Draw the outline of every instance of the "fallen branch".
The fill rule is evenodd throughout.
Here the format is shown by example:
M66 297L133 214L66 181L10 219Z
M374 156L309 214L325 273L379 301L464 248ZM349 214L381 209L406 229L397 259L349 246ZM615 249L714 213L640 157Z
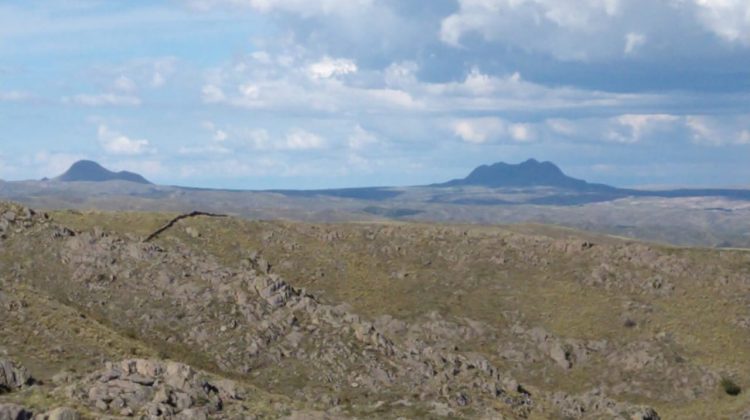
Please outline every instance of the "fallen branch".
M143 241L144 243L149 242L154 239L162 233L167 230L174 226L177 222L183 219L200 216L215 217L228 217L227 215L223 214L206 213L206 212L195 211L190 213L180 215L176 217L171 220L166 224L151 234L145 239Z

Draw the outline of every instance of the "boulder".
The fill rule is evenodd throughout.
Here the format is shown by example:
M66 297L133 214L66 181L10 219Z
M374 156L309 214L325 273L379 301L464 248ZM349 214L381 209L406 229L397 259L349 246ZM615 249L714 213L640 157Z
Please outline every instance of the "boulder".
M15 404L0 404L0 420L31 420L33 415L34 414L23 407Z
M33 379L26 368L6 359L0 359L0 393L4 390L7 392L15 390L32 383Z
M66 407L61 407L50 411L44 415L44 420L80 420L80 415L76 411L70 408Z

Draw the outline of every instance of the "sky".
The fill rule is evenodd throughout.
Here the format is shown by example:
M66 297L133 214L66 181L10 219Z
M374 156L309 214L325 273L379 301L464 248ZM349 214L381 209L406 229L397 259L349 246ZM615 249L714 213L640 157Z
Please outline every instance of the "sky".
M58 175L77 159L93 159L114 170L132 170L162 184L244 189L313 188L426 184L464 176L474 167L501 161L515 163L531 158L553 161L571 176L622 186L750 186L750 3L746 0L5 0L0 0L0 180L36 179Z

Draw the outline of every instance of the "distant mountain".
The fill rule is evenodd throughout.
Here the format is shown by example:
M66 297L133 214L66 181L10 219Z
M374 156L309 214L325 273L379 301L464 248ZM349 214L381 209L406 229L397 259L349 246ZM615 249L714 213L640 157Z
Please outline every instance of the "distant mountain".
M553 162L539 162L533 158L519 164L509 164L501 162L490 165L482 165L473 170L466 178L458 179L435 185L439 187L464 186L480 186L493 188L508 187L529 187L544 186L579 191L597 191L608 190L614 188L601 184L591 184L585 181L567 176Z
M122 181L126 181L143 184L152 184L139 174L126 171L116 172L111 171L103 167L99 164L93 161L86 160L82 160L75 163L63 174L54 179L65 182L76 182L80 181L87 182Z

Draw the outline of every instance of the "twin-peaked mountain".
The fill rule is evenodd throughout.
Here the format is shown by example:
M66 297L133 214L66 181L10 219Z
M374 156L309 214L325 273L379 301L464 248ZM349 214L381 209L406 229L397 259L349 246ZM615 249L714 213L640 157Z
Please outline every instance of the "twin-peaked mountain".
M590 184L585 181L566 176L553 162L539 162L533 158L519 164L496 163L491 165L483 165L473 170L466 178L449 181L445 183L432 185L437 187L480 186L492 188L516 187L547 186L574 190L589 189L593 186L603 186L598 184ZM86 160L81 160L72 165L68 171L54 179L65 182L101 182L117 180L146 184L151 184L144 177L136 173L126 171L116 172L110 171L94 161Z
M508 204L575 205L613 200L625 197L660 197L671 198L694 197L722 197L750 201L750 190L734 189L683 189L654 191L619 188L602 184L592 183L566 175L561 169L551 162L540 162L534 159L530 159L518 164L498 163L480 166L473 170L467 177L422 187L373 187L315 190L269 190L265 192L298 198L326 197L384 202L397 197L403 198L414 191L428 189L435 194L429 201L434 203L491 205ZM54 179L63 182L90 182L125 181L137 184L153 185L140 174L126 171L113 172L92 161L83 160L73 164L69 170ZM535 189L548 191L517 201L509 201L505 198L473 196L469 198L450 195L462 191L467 187L479 187L487 189L489 196L494 192ZM180 188L184 191L195 191L198 189Z

